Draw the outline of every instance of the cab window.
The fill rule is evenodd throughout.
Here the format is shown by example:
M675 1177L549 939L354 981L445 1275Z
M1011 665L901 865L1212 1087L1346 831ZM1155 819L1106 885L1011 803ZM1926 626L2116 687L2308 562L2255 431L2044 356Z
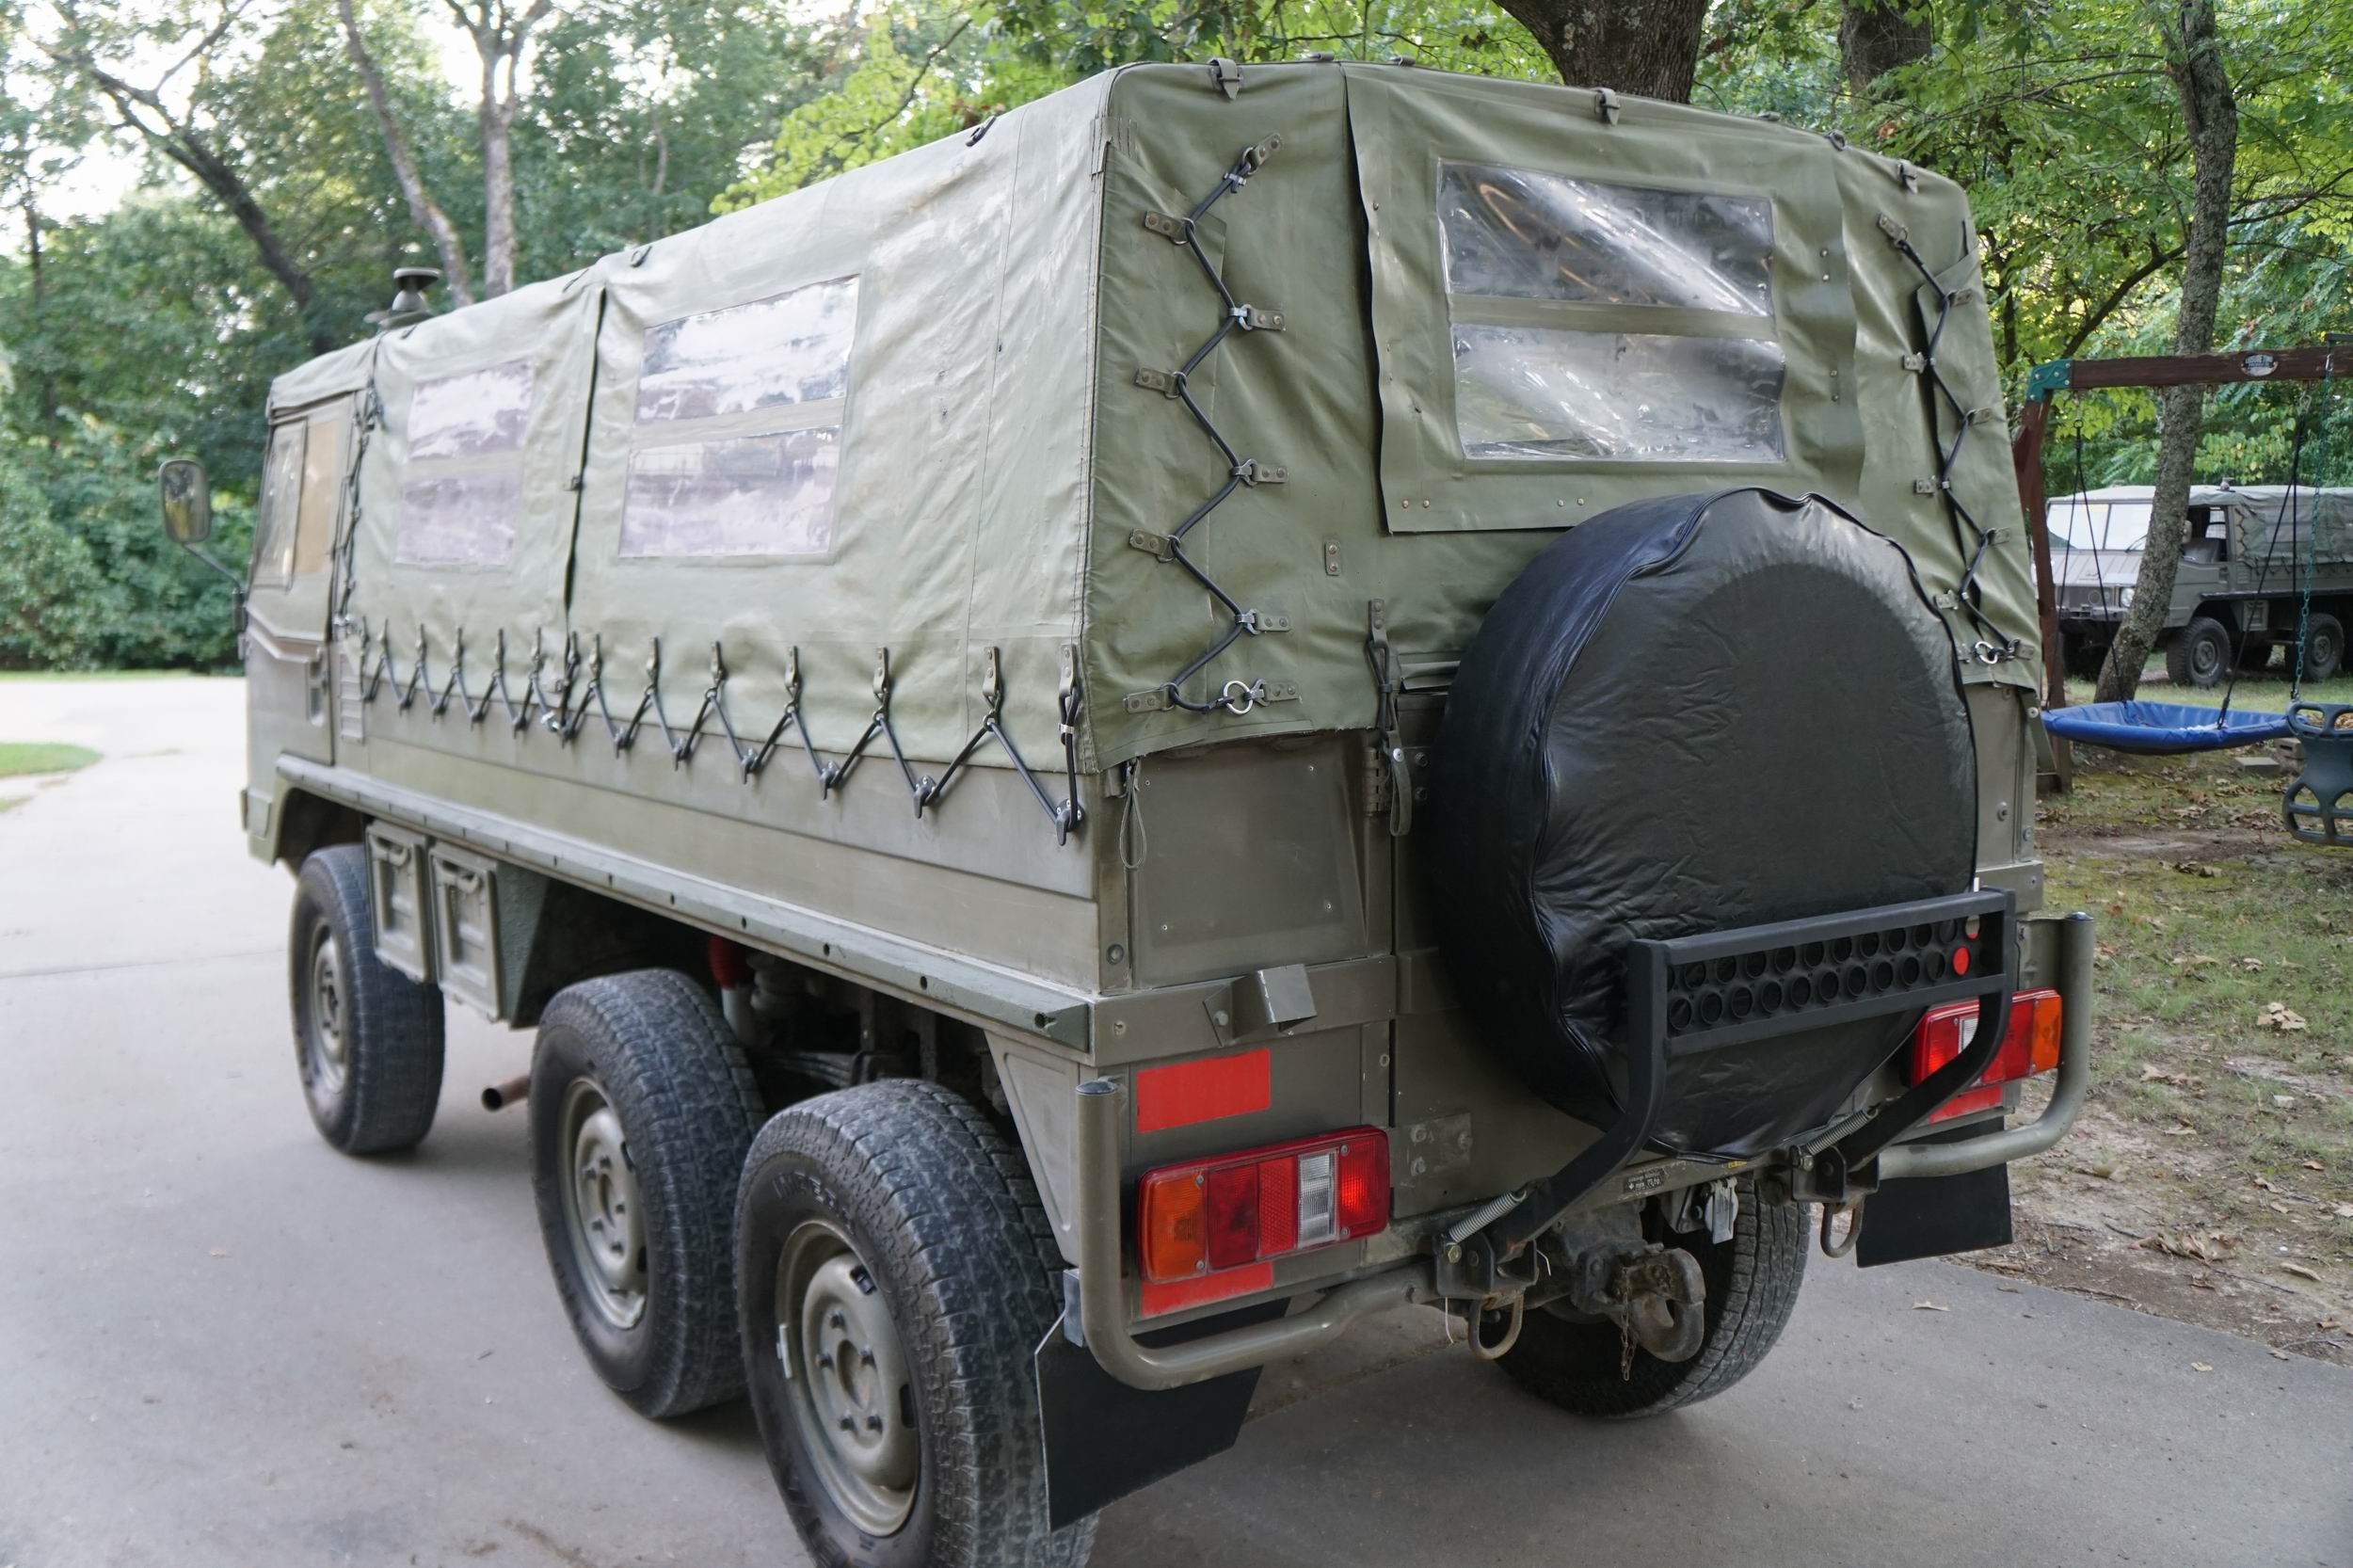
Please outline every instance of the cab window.
M342 422L338 414L323 414L281 424L273 430L265 456L263 490L256 528L251 581L255 587L283 586L326 570L329 563L342 488Z

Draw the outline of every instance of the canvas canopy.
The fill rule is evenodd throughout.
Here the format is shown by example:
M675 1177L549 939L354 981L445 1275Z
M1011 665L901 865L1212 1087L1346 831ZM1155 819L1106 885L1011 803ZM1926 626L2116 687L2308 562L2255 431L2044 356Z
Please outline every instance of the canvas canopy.
M1965 201L1950 183L1794 128L1581 91L1373 65L1249 66L1236 93L1197 66L1140 67L1100 76L957 136L496 299L328 355L275 383L273 418L349 407L358 475L341 540L346 656L363 630L402 676L424 638L428 680L486 689L504 634L504 680L520 690L536 648L552 682L569 645L621 714L658 679L669 714L692 714L719 658L733 722L759 734L796 698L815 746L840 756L886 707L907 756L936 773L988 716L991 651L1006 729L1034 768L1062 762L1062 692L1075 686L1075 760L1091 772L1171 745L1369 726L1377 696L1365 642L1373 600L1407 681L1443 681L1495 597L1563 527L1640 497L1750 485L1824 494L1907 548L1974 680L2036 688L2033 597ZM513 766L573 772L564 746L371 712L377 734Z

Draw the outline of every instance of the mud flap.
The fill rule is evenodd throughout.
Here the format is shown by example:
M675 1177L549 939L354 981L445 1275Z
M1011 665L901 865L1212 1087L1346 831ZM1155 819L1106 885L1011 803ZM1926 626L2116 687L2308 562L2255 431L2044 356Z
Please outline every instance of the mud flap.
M1861 1229L1855 1240L1856 1266L1865 1268L2002 1245L2014 1240L2008 1165L1998 1164L1977 1171L1948 1176L1898 1178L1882 1182L1865 1203ZM1999 1128L1998 1122L1992 1128L1971 1128L1928 1135L1921 1143L1960 1142Z
M1170 1390L1145 1391L1124 1384L1102 1369L1090 1351L1070 1342L1058 1321L1034 1354L1046 1458L1050 1525L1057 1529L1089 1516L1119 1498L1226 1450L1236 1443L1260 1375L1257 1368ZM1281 1317L1289 1304L1276 1301L1139 1336L1145 1345L1171 1344Z

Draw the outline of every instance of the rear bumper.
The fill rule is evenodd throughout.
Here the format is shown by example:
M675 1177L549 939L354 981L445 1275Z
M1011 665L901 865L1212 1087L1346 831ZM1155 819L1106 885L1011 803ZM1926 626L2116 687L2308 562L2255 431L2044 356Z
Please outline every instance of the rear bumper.
M2061 1048L2053 1095L2042 1113L2032 1123L1956 1143L1897 1145L1880 1155L1881 1179L1928 1177L1959 1175L2038 1154L2053 1146L2077 1120L2088 1090L2092 1014L2094 928L2089 915L2080 912L2041 923L2055 929L2055 984L2062 1000Z
M1340 1284L1290 1316L1168 1345L1145 1346L1127 1321L1122 1272L1124 1205L1099 1199L1125 1191L1119 1150L1130 1106L1124 1083L1106 1077L1078 1085L1073 1144L1077 1205L1075 1299L1065 1303L1064 1334L1084 1345L1106 1373L1131 1387L1149 1390L1179 1387L1307 1352L1339 1336L1354 1320L1399 1305L1440 1298L1434 1265L1428 1256ZM2093 923L2081 913L2057 920L2020 921L2008 913L2007 899L1962 899L1951 904L1978 904L2006 928L2003 942L2041 945L2017 927L2045 927L2055 947L2050 959L2064 1006L2058 1080L2050 1105L2033 1124L1958 1143L1891 1146L1876 1153L1880 1179L1958 1175L2042 1151L2061 1137L2080 1111L2089 1075ZM1913 992L1900 1005L1924 1005L1975 989L1986 1011L1979 1030L1988 1056L2000 1033L2024 953L1977 984ZM1650 992L1659 1008L1652 1016L1662 1059L1666 1048L1666 959L1686 956L1673 944L1651 944L1659 961ZM1758 938L1776 944L1786 933L1759 928L1685 944L1733 951ZM1939 1104L1983 1067L1980 1059L1932 1100ZM1761 1021L1721 1029L1745 1033L1776 1027ZM1861 930L1885 911L1842 919ZM1945 913L1922 906L1918 918ZM1612 1169L1625 1157L1603 1156ZM1817 922L1828 931L1841 922Z

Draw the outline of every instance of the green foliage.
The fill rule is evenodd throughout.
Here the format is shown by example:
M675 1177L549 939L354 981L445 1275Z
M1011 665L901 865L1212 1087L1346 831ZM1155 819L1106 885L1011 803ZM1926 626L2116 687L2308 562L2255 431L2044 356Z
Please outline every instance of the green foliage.
M129 663L218 666L234 659L226 587L165 542L155 525L152 473L165 455L200 456L221 494L222 552L242 555L269 379L328 344L360 338L398 261L426 254L344 49L333 0L286 0L223 12L192 0L0 1L0 664ZM1133 60L1281 59L1313 52L1545 81L1548 59L1497 5L1328 0L1001 0L977 7L902 0L835 9L787 0L560 0L532 43L512 132L522 278L557 276L619 248L964 129L1102 69ZM1857 93L1838 46L1841 0L1717 0L1706 20L1695 102L1738 113L1770 113L1941 170L1970 189L2001 357L2013 394L2039 360L2163 350L2170 336L2189 174L2177 102L2162 70L2155 0L1957 0L1932 7L1934 49ZM2353 8L2302 0L2226 0L2222 21L2243 122L2223 334L2235 347L2311 343L2353 324ZM359 14L428 186L479 258L483 193L473 83L452 78L442 62L470 56L435 0L360 0ZM2214 394L2199 459L2206 477L2284 478L2301 407L2313 405L2301 472L2353 483L2353 396L2251 384ZM187 54L160 100L235 168L312 288L303 310L221 200L119 123L123 112L72 61L76 48L146 80ZM2060 400L2051 446L2054 490L2087 485L2147 479L2154 460L2154 399L2117 392ZM63 200L83 163L142 158L139 187L110 212L73 213Z

